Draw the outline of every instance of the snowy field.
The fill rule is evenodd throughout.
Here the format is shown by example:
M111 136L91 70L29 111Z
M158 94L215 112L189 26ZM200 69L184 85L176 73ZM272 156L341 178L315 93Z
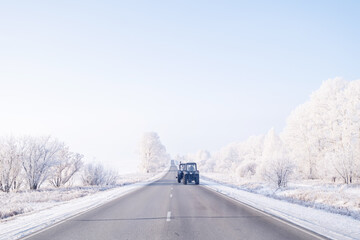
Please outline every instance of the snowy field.
M206 186L218 192L226 195L265 212L296 224L330 238L335 239L360 239L360 213L359 209L360 193L359 187L329 184L323 184L317 181L307 181L300 183L290 184L288 188L281 190L277 190L269 186L257 182L240 183L223 174L206 173L208 174L202 174L201 184Z
M0 199L1 203L0 210L1 216L0 223L0 239L18 239L23 237L66 219L94 208L150 183L162 177L168 170L155 174L129 174L120 176L117 187L76 187L56 189L45 189L37 191L24 191L16 193L0 193Z

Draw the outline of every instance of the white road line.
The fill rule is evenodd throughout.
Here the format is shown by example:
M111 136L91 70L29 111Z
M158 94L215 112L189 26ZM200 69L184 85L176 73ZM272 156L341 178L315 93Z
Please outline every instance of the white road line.
M167 222L171 221L170 216L171 218L171 211L168 211L167 216L167 221L166 219Z
M174 197L172 196L174 195L170 194L170 198Z
M171 187L171 190L173 190L173 187Z

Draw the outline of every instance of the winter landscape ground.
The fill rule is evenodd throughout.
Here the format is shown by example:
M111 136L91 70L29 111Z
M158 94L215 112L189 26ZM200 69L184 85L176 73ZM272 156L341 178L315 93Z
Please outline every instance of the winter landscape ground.
M223 174L204 173L201 179L201 185L269 214L278 217L286 222L288 221L332 239L360 239L359 206L354 206L359 198L359 191L355 188L347 188L343 186L327 186L318 182L298 184L294 183L285 189L275 189L271 186L267 186L261 183L251 182L241 184ZM29 192L24 192L11 195L2 195L3 209L5 209L16 206L19 210L19 215L1 219L0 232L0 239L18 239L62 221L83 212L101 205L109 201L146 185L162 177L166 171L155 174L132 174L121 177L123 185L111 188L92 187L53 189Z
M146 181L146 180L150 180L156 176L157 172L151 173L136 173L123 175L119 175L115 186L80 186L56 188L45 188L37 191L23 190L8 193L0 192L0 202L2 203L0 207L0 219L7 219L15 215L29 213L38 211L52 207L77 198L88 196L115 188Z
M119 176L117 186L110 186L102 187L98 186L80 187L74 187L55 189L52 188L35 191L27 191L7 193L0 193L0 200L1 204L0 209L1 216L0 223L0 239L17 239L50 226L70 217L94 208L134 190L144 186L161 177L167 170L160 172L142 174L138 173L123 175Z
M289 202L317 209L321 209L330 212L352 217L355 219L360 220L360 188L359 184L348 185L346 184L337 184L326 182L319 180L300 180L289 183L287 187L283 188L277 188L271 185L257 181L247 181L235 179L226 174L214 173L202 173L204 178L238 189L258 194L272 198Z
M304 201L297 201L294 204L291 200L283 198L281 199L276 199L271 191L263 189L263 193L254 193L249 191L249 188L237 187L231 184L225 184L206 178L201 180L205 186L255 208L266 213L305 228L322 235L331 239L360 239L360 222L352 217L334 213L328 210L332 207L324 208L321 210L308 206L308 202Z
M291 184L287 189L277 189L270 186L259 183L252 182L246 183L239 183L233 180L224 174L203 174L202 184L214 190L260 210L281 218L332 239L360 239L360 207L358 202L360 198L360 192L358 187L338 186L316 183Z

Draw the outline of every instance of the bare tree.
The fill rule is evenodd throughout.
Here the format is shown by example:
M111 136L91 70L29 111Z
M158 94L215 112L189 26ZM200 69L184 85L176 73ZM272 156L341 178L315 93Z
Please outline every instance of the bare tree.
M49 180L51 184L55 187L59 187L64 185L68 183L73 177L81 168L83 164L82 161L83 155L76 153L70 152L68 147L64 146L57 153L55 156L55 160L54 164L52 168L52 172L51 176Z
M0 143L0 190L5 192L9 192L12 188L13 189L17 188L17 184L20 180L19 179L19 175L21 171L21 164L20 160L21 148L18 141L15 138L11 137L12 138L2 139Z
M22 165L24 169L26 178L30 189L35 190L39 188L44 181L48 179L50 172L51 168L55 162L55 154L64 146L59 141L48 136L49 137L41 137L37 138L31 137L27 137L23 139L23 146L24 150L21 156L22 158Z

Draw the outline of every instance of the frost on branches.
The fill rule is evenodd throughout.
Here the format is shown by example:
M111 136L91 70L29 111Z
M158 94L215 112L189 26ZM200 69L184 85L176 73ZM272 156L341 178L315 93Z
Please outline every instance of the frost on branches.
M24 137L16 137L2 138L0 141L0 190L4 192L9 192L13 190L17 190L21 187L26 186L31 190L35 190L39 189L41 185L48 181L55 187L59 187L69 183L76 173L79 172L82 165L82 155L77 153L70 152L68 147L63 143L49 136L43 137L35 137L28 136Z
M0 142L0 191L8 192L12 189L18 188L20 180L20 174L22 169L21 166L21 147L19 143L16 139L13 138L3 139Z
M147 173L151 172L155 172L159 170L159 169L163 169L170 160L169 154L167 154L165 146L161 142L159 137L157 133L153 132L148 132L143 134L139 147L139 153L141 162L140 165L140 170Z
M352 183L355 177L360 177L360 113L360 80L356 81L348 82L341 79L331 79L324 82L319 90L313 93L309 101L295 110L288 119L286 127L283 134L285 140L291 150L291 156L297 163L298 172L305 178L310 178L331 179L334 181L340 177L346 184Z
M274 129L271 129L266 136L264 142L264 148L262 156L262 168L260 173L264 180L276 185L278 187L286 187L289 180L290 175L293 173L294 165L289 158L285 147L282 141L279 136L275 133Z
M84 169L82 175L82 179L83 185L88 186L99 186L112 185L116 185L118 177L118 173L116 171L110 170L105 169L103 165L99 163L89 163L84 166Z
M284 130L278 135L271 129L267 135L249 137L246 141L230 144L210 154L201 154L202 150L197 154L189 154L180 158L197 162L202 166L204 171L226 173L231 177L240 181L253 178L273 183L280 187L286 186L287 181L292 174L298 179L320 179L349 184L360 181L360 80L348 82L342 79L337 78L324 81L320 88L311 95L309 100L295 109L288 118Z

